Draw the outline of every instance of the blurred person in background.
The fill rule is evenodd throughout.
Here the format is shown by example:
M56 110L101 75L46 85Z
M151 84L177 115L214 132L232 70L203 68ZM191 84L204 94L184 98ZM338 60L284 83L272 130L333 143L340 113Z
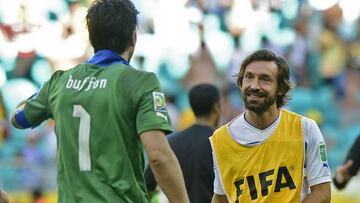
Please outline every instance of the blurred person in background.
M307 35L308 31L308 18L306 17L302 17L297 20L294 26L295 35L295 39L293 44L290 47L288 55L288 60L291 67L293 67L292 69L294 77L298 86L305 86L305 87L310 85L309 77L308 76L310 73L309 67L307 67L307 64L309 52L309 40Z
M213 194L213 184L214 178L211 148L209 138L211 136L218 124L220 116L220 94L216 86L209 84L199 84L190 89L189 94L189 99L191 108L195 114L196 120L195 124L181 131L170 135L168 138L170 146L174 152L178 159L184 176L186 188L189 195L190 203L201 203L210 202ZM150 196L155 189L157 184L149 166L145 172L146 183Z
M18 153L20 153L19 158L21 157L21 161L23 164L23 173L24 177L23 178L24 182L23 184L27 189L36 188L40 188L46 182L44 176L44 171L40 169L47 167L46 166L47 162L47 158L45 153L41 150L40 146L41 142L41 135L37 133L33 129L32 134L28 134L26 138L28 143L22 148L24 149Z
M321 54L319 67L319 71L323 79L325 84L333 87L336 91L337 95L343 97L344 95L344 87L343 80L344 72L346 67L347 53L346 46L344 41L338 33L341 21L342 12L339 6L334 6L324 11L324 28L320 34L319 39L319 43L321 50Z
M220 118L219 125L223 125L226 123L227 123L236 117L242 112L243 112L243 105L241 104L238 105L238 104L235 105L234 101L237 101L234 99L240 98L240 94L237 90L235 93L234 87L231 85L228 86L222 89L221 94L222 92L221 109L222 109ZM237 96L235 98L231 98L235 96Z
M0 189L0 203L9 203L9 198L6 192L5 192Z
M291 88L289 65L284 59L267 50L258 50L251 54L242 62L239 74L237 76L237 84L241 91L245 107L245 112L217 130L210 139L213 151L215 174L213 203L262 201L271 202L330 202L331 196L330 184L331 180L330 170L327 161L327 156L324 139L315 121L282 108L289 98L288 94Z
M136 70L128 64L134 52L137 37L136 30L138 12L130 0L99 0L93 2L87 13L86 19L90 41L96 54L89 60L67 71L58 71L53 74L50 80L45 83L39 91L28 99L20 103L11 117L12 124L18 128L33 128L51 117L56 121L55 131L57 136L58 190L58 202L72 203L91 202L148 202L144 176L144 160L143 147L147 153L150 165L160 186L171 202L187 203L188 199L184 182L179 164L166 139L165 134L172 131L169 123L164 95L160 89L160 85L155 74Z
M360 135L359 135L356 140L353 144L348 153L347 156L345 163L337 168L335 174L333 178L334 184L338 190L344 189L353 176L355 176L358 172L360 168Z
M6 140L9 135L8 128L8 120L6 115L6 111L3 100L2 96L2 92L0 92L0 148L1 148L3 144Z
M32 203L48 203L48 202L45 197L44 198L43 191L39 188L37 188L33 190L32 193Z
M218 83L220 78L218 74L216 65L213 59L210 51L204 39L204 31L205 33L204 26L201 24L198 25L199 30L199 34L200 46L194 54L190 56L191 59L190 66L187 72L183 77L182 82L185 88L189 89L194 86L199 84L206 83L213 84Z

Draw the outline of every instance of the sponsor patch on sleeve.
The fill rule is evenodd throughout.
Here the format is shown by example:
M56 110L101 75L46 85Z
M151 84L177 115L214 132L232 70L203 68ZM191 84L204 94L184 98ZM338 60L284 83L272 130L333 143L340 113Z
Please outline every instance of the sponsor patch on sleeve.
M158 92L154 92L151 94L153 94L154 110L154 111L159 112L167 112L165 96L164 93Z

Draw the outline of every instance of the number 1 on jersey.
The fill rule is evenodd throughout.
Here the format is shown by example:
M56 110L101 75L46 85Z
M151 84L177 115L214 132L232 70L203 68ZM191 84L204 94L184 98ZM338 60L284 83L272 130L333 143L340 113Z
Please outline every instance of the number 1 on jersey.
M80 171L90 171L91 169L91 162L89 145L90 129L90 116L86 110L80 105L74 105L73 112L73 117L79 117L80 119L80 123L78 135L79 135L78 139L79 147L79 163Z

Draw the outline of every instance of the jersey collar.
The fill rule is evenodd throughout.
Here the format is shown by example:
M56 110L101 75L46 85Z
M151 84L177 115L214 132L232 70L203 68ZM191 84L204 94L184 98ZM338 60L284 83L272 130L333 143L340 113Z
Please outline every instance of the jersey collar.
M110 50L98 50L93 57L87 61L87 63L98 66L103 67L105 67L113 64L114 63L119 63L124 64L128 66L130 66L128 62L129 61L127 61L115 52Z

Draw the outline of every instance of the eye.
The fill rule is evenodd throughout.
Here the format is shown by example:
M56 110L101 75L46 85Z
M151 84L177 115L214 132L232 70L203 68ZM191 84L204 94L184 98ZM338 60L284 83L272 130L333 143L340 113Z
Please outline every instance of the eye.
M253 75L251 74L246 74L245 73L244 78L249 79L253 78Z
M270 82L273 80L269 77L265 76L266 77L262 77L261 80L265 82Z

